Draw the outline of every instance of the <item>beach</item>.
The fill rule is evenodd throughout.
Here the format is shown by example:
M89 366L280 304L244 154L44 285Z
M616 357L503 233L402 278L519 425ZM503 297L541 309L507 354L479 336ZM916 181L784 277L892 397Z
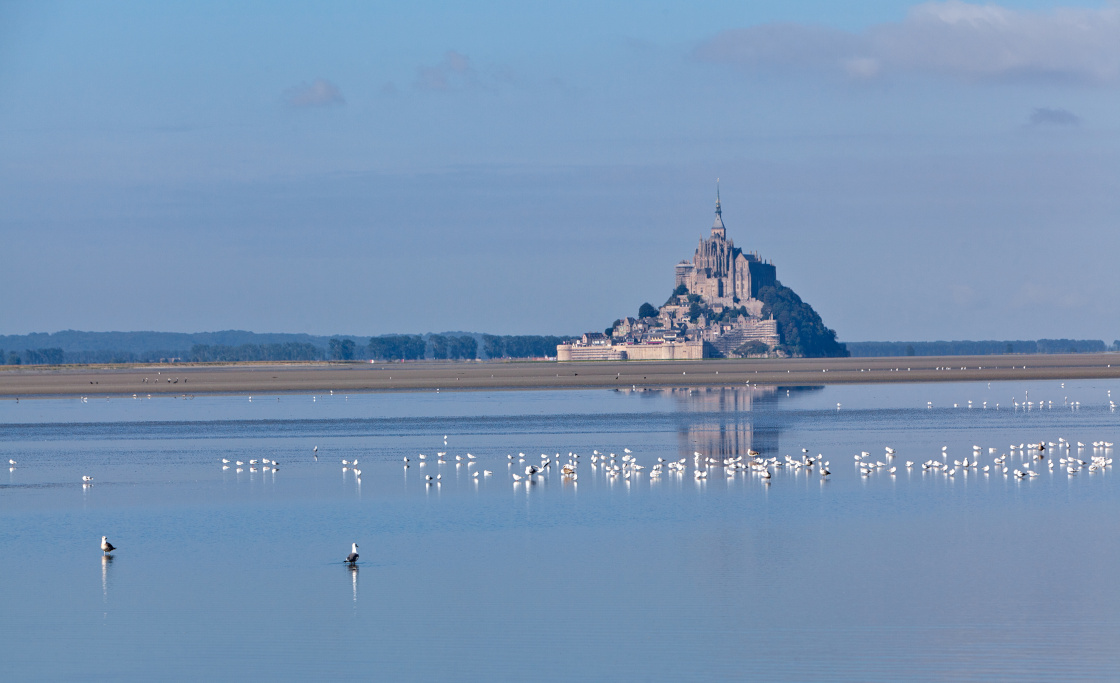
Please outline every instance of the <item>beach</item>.
M587 362L523 361L328 362L310 363L171 364L133 366L0 366L0 397L9 399L23 397L171 394L401 391L414 390L567 389L621 387L681 387L755 385L819 385L867 383L996 381L1054 379L1099 379L1120 377L1120 353L1089 354L807 359L763 359L683 361L609 361Z

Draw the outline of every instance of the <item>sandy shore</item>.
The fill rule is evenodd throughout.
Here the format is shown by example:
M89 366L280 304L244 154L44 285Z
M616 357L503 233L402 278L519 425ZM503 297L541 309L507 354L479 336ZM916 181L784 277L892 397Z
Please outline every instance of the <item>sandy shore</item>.
M553 362L467 362L242 364L49 367L0 366L0 397L147 394L268 393L351 391L595 388L623 386L663 387L739 385L743 384L806 385L853 383L1112 378L1120 377L1120 354L1097 354L916 357L830 359L736 360L559 363Z

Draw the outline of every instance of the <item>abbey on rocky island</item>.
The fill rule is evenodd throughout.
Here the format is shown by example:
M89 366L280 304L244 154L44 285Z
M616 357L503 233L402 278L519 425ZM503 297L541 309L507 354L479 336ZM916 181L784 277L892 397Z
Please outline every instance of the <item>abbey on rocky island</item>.
M758 299L759 289L777 284L774 264L762 260L758 254L741 250L727 236L717 187L715 218L709 238L701 238L692 261L683 260L675 267L675 289L667 302L658 309L644 306L640 317L619 319L607 333L587 333L580 339L557 347L557 360L694 359L709 357L769 356L780 343L777 321L763 317L763 302Z

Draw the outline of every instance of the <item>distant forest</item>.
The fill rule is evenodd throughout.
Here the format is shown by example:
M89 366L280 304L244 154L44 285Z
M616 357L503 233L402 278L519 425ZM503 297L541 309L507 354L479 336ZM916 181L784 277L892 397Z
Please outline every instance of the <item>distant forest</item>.
M847 348L853 357L916 356L970 355L1096 353L1110 351L1120 351L1120 340L1114 341L1110 347L1100 340L1045 339L1035 340L942 341L924 342L846 342Z
M333 337L298 334L260 334L236 331L191 334L150 332L108 333L66 331L49 334L0 336L0 365L84 364L89 363L145 363L175 361L208 362L332 360L511 359L555 357L556 345L575 337L535 335L500 335L461 333L364 337L343 335ZM1108 346L1101 340L1048 339L999 341L857 342L836 343L834 334L795 296L777 288L768 294L768 304L777 314L785 345L801 347L805 355L839 355L836 350L845 348L853 356L900 356L1080 353L1120 351L1120 339Z
M347 360L383 360L537 358L556 356L556 345L573 337L531 335L515 336L463 333L363 337L344 335L332 337L301 334L260 334L242 331L226 331L209 333L103 332L64 331L48 334L0 336L0 365L16 365L114 363L280 361Z

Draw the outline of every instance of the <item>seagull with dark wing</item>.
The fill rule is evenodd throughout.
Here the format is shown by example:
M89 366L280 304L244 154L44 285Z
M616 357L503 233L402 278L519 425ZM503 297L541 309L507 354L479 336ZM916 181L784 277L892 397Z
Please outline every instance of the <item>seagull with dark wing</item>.
M103 552L107 555L116 549L112 544L108 542L106 536L101 536L101 548Z
M357 561L359 556L358 552L358 544L353 542L351 551L344 561L348 564L353 566Z

